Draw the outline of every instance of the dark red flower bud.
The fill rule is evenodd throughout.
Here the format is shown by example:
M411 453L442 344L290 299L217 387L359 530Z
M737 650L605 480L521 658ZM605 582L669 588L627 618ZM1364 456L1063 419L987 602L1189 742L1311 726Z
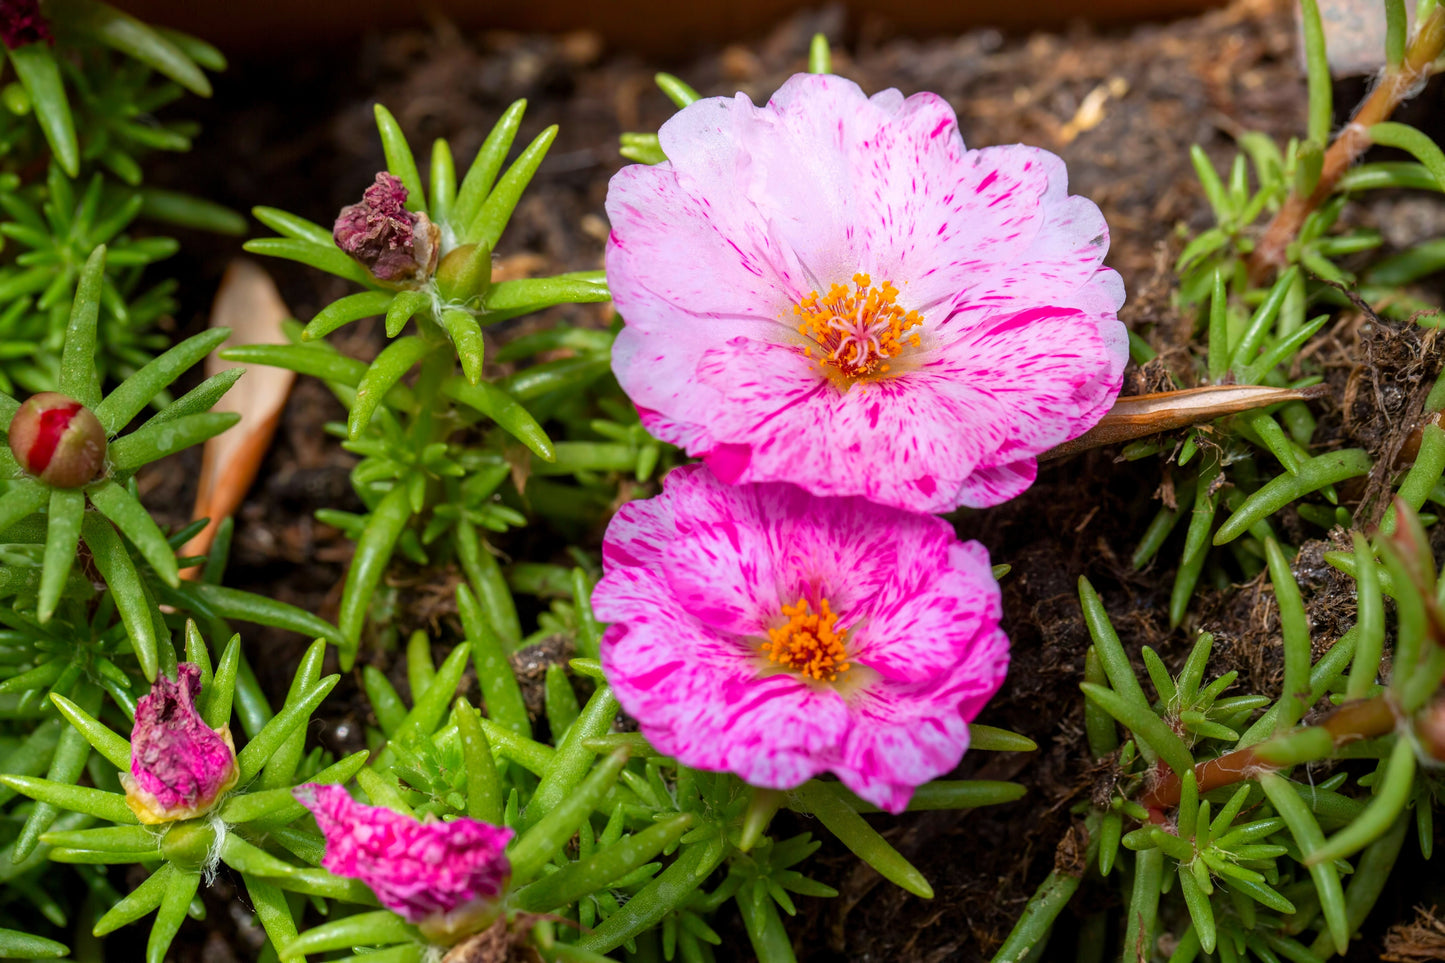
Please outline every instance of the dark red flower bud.
M107 447L106 433L93 412L73 399L56 392L43 392L33 396L20 406L9 426L9 445L16 459L27 472L52 486L63 488L77 488L95 480L103 469Z
M435 270L439 253L440 231L424 214L407 211L404 206L408 193L399 178L384 171L377 174L373 185L365 190L363 201L343 208L334 223L333 236L338 246L368 269L378 281L403 286L415 286L427 280Z
M40 13L38 7L38 0L0 0L0 39L8 49L13 49L40 41L53 42L48 23Z

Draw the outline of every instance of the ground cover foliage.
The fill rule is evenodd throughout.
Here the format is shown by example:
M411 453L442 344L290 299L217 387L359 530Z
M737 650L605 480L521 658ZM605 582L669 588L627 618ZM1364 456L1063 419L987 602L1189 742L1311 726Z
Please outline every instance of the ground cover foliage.
M1 403L7 422L24 394L56 389L94 409L109 441L104 478L59 488L5 463L0 704L5 755L0 951L21 959L186 953L183 926L245 895L258 959L423 960L439 937L377 903L369 888L318 867L327 849L292 787L354 781L369 802L415 818L470 817L512 829L506 924L454 945L452 959L735 959L852 958L871 945L905 958L1315 960L1381 946L1380 930L1408 914L1373 911L1432 850L1444 629L1432 539L1445 469L1435 305L1445 252L1437 238L1394 241L1365 225L1373 191L1396 203L1440 204L1445 158L1428 134L1383 112L1358 134L1333 105L1313 4L1304 4L1308 80L1277 96L1299 105L1296 129L1234 130L1236 148L1212 156L1182 140L1165 144L1199 179L1169 245L1146 255L1116 221L1113 240L1132 297L1129 393L1220 384L1298 390L1295 399L1223 418L1147 421L1138 438L1075 457L1082 485L1047 472L1016 510L953 515L959 532L998 546L1018 690L1069 694L1041 727L1036 704L1008 696L993 721L1051 741L978 725L964 771L921 788L898 823L826 779L773 795L658 754L622 715L597 659L602 630L591 609L601 529L623 499L648 492L683 453L650 437L610 373L611 319L574 306L609 296L600 270L511 277L493 263L546 160L556 128L519 138L528 105L512 104L473 152L409 142L390 110L376 106L374 134L387 167L445 239L433 287L397 290L339 251L328 228L273 206L252 213L271 232L246 246L341 277L280 345L230 348L232 360L289 367L324 384L342 414L305 444L348 451L347 488L321 500L318 520L351 545L329 614L228 584L229 525L204 560L175 557L197 526L142 506L146 473L229 426L233 417L209 412L236 375L186 376L225 332L173 339L145 331L170 308L142 289L140 269L175 246L121 233L138 213L222 231L236 220L213 203L145 189L128 119L162 106L152 69L199 94L222 61L203 43L124 22L102 5L55 5L56 45L23 45L9 97L5 235L29 251L5 253L17 346ZM122 794L140 696L181 661L197 666L196 712L213 731L237 724L236 786L210 813L148 828ZM1409 33L1394 3L1381 90L1414 93L1445 36L1445 12L1422 3ZM1023 820L1038 858L1002 856L1007 838L965 845L996 853L939 867L928 841L955 838L999 804L988 834ZM779 69L848 72L852 64L797 23ZM1031 511L1067 522L1077 539L1004 537ZM93 57L135 81L100 104L83 72ZM283 677L247 638L280 632L298 654ZM382 349L361 361L346 325L385 316ZM902 903L931 926L868 936L882 912ZM307 740L310 720L332 712L353 742ZM631 160L658 161L656 140L632 129L620 141ZM1388 944L1399 955L1429 939L1429 917ZM1230 32L1253 16L1265 36L1288 19L1236 8ZM679 108L697 94L668 74L658 84ZM1370 140L1400 150L1355 162ZM975 920L971 892L999 905ZM944 933L926 953L914 943L921 932ZM115 69L107 44L136 62Z

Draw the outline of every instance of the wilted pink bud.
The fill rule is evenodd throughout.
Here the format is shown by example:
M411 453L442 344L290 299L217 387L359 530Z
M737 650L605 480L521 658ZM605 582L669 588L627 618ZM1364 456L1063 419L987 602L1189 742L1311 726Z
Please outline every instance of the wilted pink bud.
M212 730L197 712L193 701L200 691L200 669L192 663L179 664L175 682L162 676L153 684L150 694L138 702L132 734L131 772L119 774L128 806L142 823L153 824L192 818L207 812L237 782L238 774L234 745L228 727Z
M358 804L342 786L309 784L295 788L294 794L314 815L327 843L322 866L336 875L359 879L372 889L382 905L420 927L428 939L449 944L492 923L512 868L504 850L513 830L464 817L450 822L422 822L386 808Z
M0 39L8 49L13 49L40 41L53 42L48 23L40 13L38 7L38 0L0 0Z
M418 284L428 279L436 268L439 252L440 230L422 213L407 211L404 206L408 193L399 178L384 171L377 174L373 185L366 189L363 201L343 208L334 223L333 236L338 246L368 269L378 281L399 285Z
M103 468L107 446L105 431L94 414L74 399L55 392L42 392L31 397L19 407L9 426L9 445L16 459L27 472L52 486L64 488L80 487L94 480Z

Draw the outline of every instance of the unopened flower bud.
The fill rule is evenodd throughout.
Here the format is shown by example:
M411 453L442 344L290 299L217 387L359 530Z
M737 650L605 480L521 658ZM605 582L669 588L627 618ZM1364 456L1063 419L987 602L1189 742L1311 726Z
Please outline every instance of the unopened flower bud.
M336 875L359 879L372 889L381 904L417 926L433 942L449 944L487 927L496 918L511 869L505 850L513 830L464 817L448 822L434 821L422 822L389 809L357 803L341 785L308 784L296 788L293 795L312 812L327 844L322 866Z
M414 286L426 281L436 269L440 244L440 230L423 213L407 211L404 207L408 192L398 177L384 171L378 173L372 186L366 189L363 200L342 209L334 224L333 237L339 247L365 267L378 281L399 286Z
M9 445L16 459L27 472L52 486L63 488L75 488L88 484L99 475L104 465L107 443L105 431L93 412L76 401L60 393L42 392L31 397L19 407L9 426Z
M177 667L177 678L173 681L162 676L153 684L150 694L138 702L132 734L131 772L119 774L128 806L142 823L153 824L193 818L207 812L237 782L238 774L234 745L228 727L211 730L193 704L200 691L200 670L195 664L183 663Z
M435 273L435 278L438 292L445 300L466 301L483 294L491 283L491 250L484 245L465 244L454 248L441 258Z
M42 41L53 43L48 21L39 13L38 0L4 0L0 5L0 40L8 50Z

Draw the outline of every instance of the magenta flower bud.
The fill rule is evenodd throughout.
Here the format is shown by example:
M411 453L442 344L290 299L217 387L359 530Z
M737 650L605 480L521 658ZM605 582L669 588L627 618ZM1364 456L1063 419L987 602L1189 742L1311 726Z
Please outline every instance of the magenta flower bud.
M234 745L228 727L211 730L197 711L193 702L200 691L200 670L195 664L183 663L177 667L177 678L173 681L162 676L153 684L150 694L138 702L132 734L131 772L119 774L128 806L142 823L155 824L193 818L210 810L220 798L236 784L238 773Z
M9 445L16 459L27 472L52 486L63 488L77 488L95 480L104 466L107 443L105 431L93 412L76 401L60 393L42 392L31 397L19 407L9 426Z
M341 785L306 784L293 790L295 797L312 812L327 844L322 866L336 875L358 879L372 889L381 904L415 925L432 941L449 944L486 927L494 920L512 868L504 851L513 830L464 817L448 822L422 822L391 810L357 803Z
M0 39L8 50L41 41L53 43L48 22L40 13L38 7L38 0L4 0L0 5Z
M343 208L334 223L333 236L337 245L366 268L378 281L401 286L416 286L426 281L436 269L439 253L440 231L423 213L407 211L404 206L408 192L398 177L384 171L377 174L373 185L366 189L363 201Z

